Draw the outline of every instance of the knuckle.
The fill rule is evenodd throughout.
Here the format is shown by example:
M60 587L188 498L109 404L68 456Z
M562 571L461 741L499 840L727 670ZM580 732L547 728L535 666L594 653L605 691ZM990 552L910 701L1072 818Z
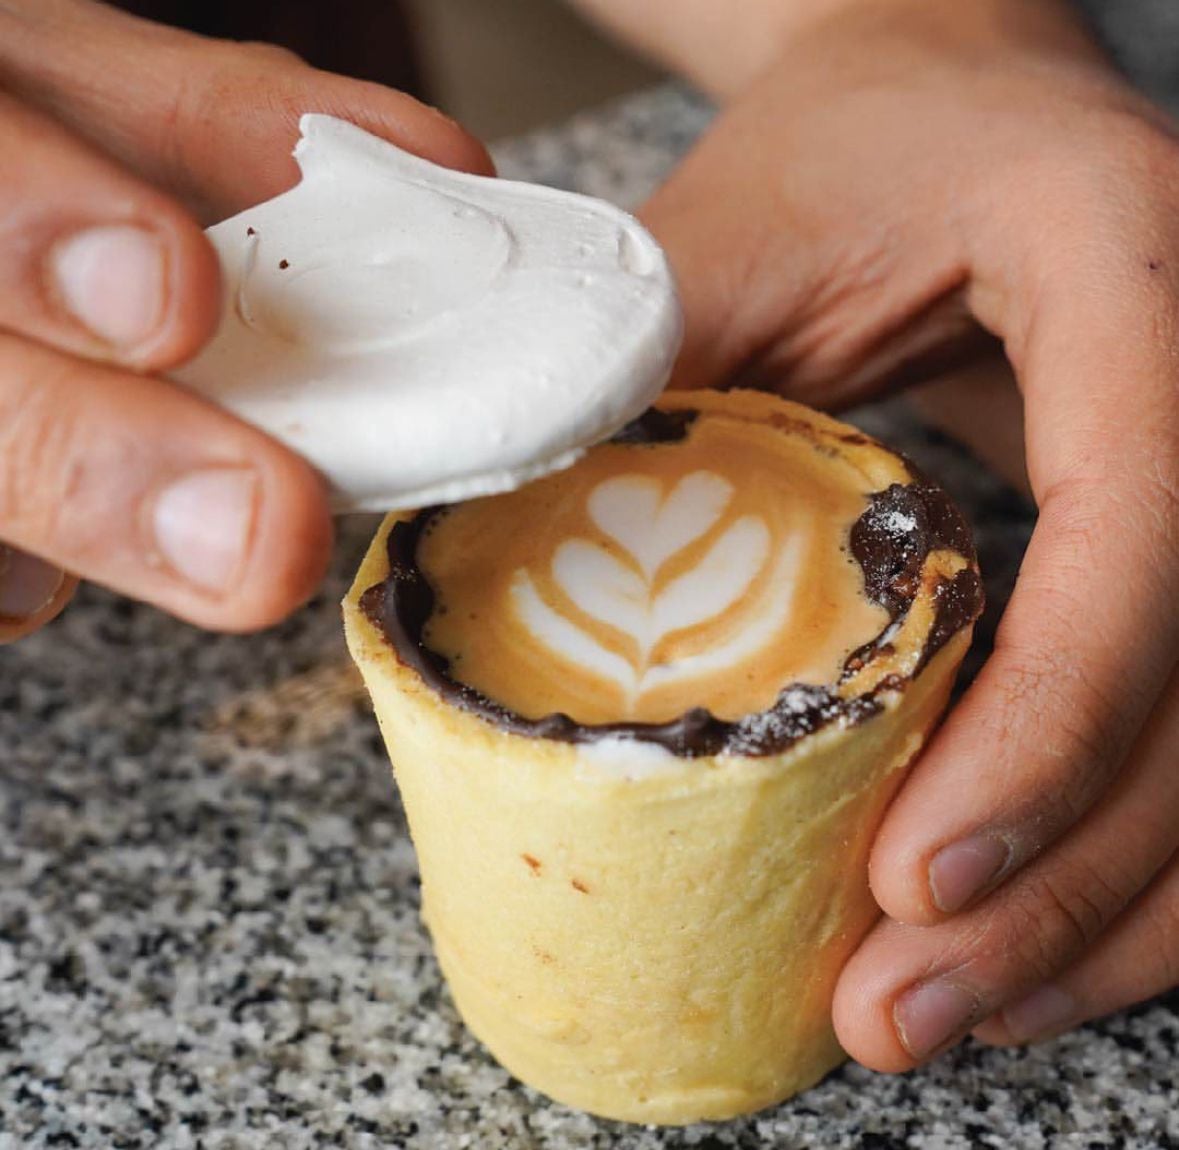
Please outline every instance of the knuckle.
M1056 667L1056 681L1049 696L1055 716L1055 736L1049 733L1048 749L1055 751L1066 765L1068 786L1089 794L1094 787L1104 785L1120 766L1130 736L1127 725L1119 716L1119 701L1083 664L1072 664L1060 659Z
M1033 648L998 645L1007 660L1001 682L1001 705L993 709L1001 745L1035 748L1034 792L1024 800L1036 806L1036 821L1047 834L1075 821L1120 767L1130 736L1130 728L1122 713L1125 704L1111 697L1103 682L1067 651L1048 644Z
M1171 560L1179 567L1179 452L1175 451L1179 433L1179 405L1168 398L1157 406L1159 427L1147 431L1140 437L1136 454L1110 452L1100 459L1079 458L1044 495L1042 520L1061 540L1060 554L1071 559L1079 576L1109 557L1112 527L1128 546ZM1167 563L1143 564L1145 576L1153 569L1169 570ZM1166 426L1171 411L1176 426Z
M55 538L61 513L84 482L77 447L81 430L69 404L52 403L51 397L57 390L44 379L21 374L9 365L9 378L5 380L3 401L0 405L0 526L26 543Z
M1061 967L1089 948L1132 895L1129 882L1093 865L1074 862L1066 864L1056 861L1051 871L1029 877L1014 894L1007 911L1006 928L1015 957L1022 968L1033 972L1038 979L1046 981L1058 973Z
M946 935L930 967L947 970L980 966L988 972L984 977L998 987L1016 980L1032 982L1049 980L1091 947L1112 920L1127 906L1141 885L1130 871L1102 862L1054 857L1050 868L1041 865L1016 877L999 893Z
M1158 418L1136 438L1136 449L1102 452L1097 458L1080 445L1049 488L1043 493L1039 529L1055 541L1051 573L1034 584L1035 597L1049 608L1057 607L1051 622L1068 635L1078 618L1087 617L1089 631L1100 639L1102 616L1085 607L1085 589L1092 584L1094 571L1109 567L1112 548L1130 557L1141 556L1140 561L1127 563L1139 597L1152 596L1170 602L1179 591L1179 416L1179 403L1168 393L1153 409ZM1126 677L1123 693L1136 690L1134 677ZM1145 704L1149 698L1133 698L1134 704Z
M203 45L198 65L176 67L174 81L159 97L165 102L159 121L159 134L152 144L164 167L176 180L199 183L209 158L193 148L192 140L202 140L207 126L223 119L228 108L231 112L263 106L273 99L274 90L292 86L288 77L311 70L294 52L280 46L256 41L213 41ZM291 123L296 123L303 108L292 95Z
M1091 462L1078 459L1073 469L1064 472L1043 495L1040 518L1041 529L1060 540L1059 554L1073 563L1078 574L1090 568L1102 555L1108 545L1107 476ZM1070 608L1075 606L1070 588L1072 581L1054 580L1052 586L1060 591Z
M232 42L229 46L239 65L247 69L255 69L305 67L305 62L299 54L284 46L264 41Z
M190 180L193 170L187 154L187 143L192 126L206 122L215 114L221 87L219 80L220 68L214 61L211 74L196 82L192 80L193 73L186 67L175 68L175 82L160 93L161 108L158 123L158 135L151 142L153 153L160 157L161 165L173 181Z

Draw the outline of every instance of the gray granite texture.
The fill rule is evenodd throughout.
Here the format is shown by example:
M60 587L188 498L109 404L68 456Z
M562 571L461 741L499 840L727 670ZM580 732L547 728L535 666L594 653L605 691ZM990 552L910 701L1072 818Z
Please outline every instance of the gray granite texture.
M418 916L418 883L405 821L371 714L344 651L337 605L376 520L347 521L328 585L307 610L277 629L255 637L212 636L90 587L49 631L0 653L0 1149L357 1150L548 1150L784 1148L1179 1147L1179 994L1127 1012L1035 1050L995 1051L968 1044L917 1073L886 1078L849 1065L792 1103L742 1121L665 1132L600 1121L550 1103L514 1080L465 1032L445 991ZM498 150L502 170L635 203L706 124L708 109L670 87ZM1032 526L1031 510L948 442L924 430L895 402L859 413L865 427L911 453L955 492L975 523L992 599L977 666Z

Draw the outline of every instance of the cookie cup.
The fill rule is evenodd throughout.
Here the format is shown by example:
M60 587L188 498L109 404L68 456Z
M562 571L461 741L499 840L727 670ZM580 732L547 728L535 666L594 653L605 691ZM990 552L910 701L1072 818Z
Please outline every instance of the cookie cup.
M845 1058L831 1028L831 998L841 967L879 915L867 882L869 848L887 805L939 720L970 638L969 625L956 632L921 666L921 647L934 615L936 587L965 562L960 556L930 554L890 662L897 689L875 684L876 713L864 721L837 720L774 755L682 758L654 746L623 741L578 745L512 733L447 701L402 660L359 603L363 593L389 576L386 540L397 515L382 524L343 607L348 644L370 692L404 803L421 870L423 915L457 1007L470 1029L512 1074L558 1101L607 1118L662 1125L728 1118L770 1106L815 1083Z

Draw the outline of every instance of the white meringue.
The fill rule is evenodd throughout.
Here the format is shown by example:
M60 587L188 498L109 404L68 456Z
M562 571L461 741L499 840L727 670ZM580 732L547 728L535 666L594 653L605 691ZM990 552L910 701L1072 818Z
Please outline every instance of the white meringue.
M433 165L345 122L323 115L305 115L295 155L303 176L297 187L208 230L224 267L225 307L218 333L201 354L173 377L265 430L307 457L330 481L337 510L396 509L502 492L571 462L590 444L608 436L646 408L665 385L681 336L681 316L673 280L660 247L631 216L601 201L543 187L459 173Z

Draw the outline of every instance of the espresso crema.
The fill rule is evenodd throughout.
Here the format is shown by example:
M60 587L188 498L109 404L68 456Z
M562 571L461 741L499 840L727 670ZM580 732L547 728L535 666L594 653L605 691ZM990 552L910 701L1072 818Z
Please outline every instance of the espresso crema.
M874 712L874 695L917 673L939 643L978 615L982 597L967 530L946 497L915 474L904 460L842 424L767 396L666 396L657 410L613 441L598 446L570 468L511 493L424 512L394 527L389 539L390 578L363 602L402 656L457 702L519 731L579 741L607 731L652 738L688 755L728 749L776 748L840 715L857 722Z

